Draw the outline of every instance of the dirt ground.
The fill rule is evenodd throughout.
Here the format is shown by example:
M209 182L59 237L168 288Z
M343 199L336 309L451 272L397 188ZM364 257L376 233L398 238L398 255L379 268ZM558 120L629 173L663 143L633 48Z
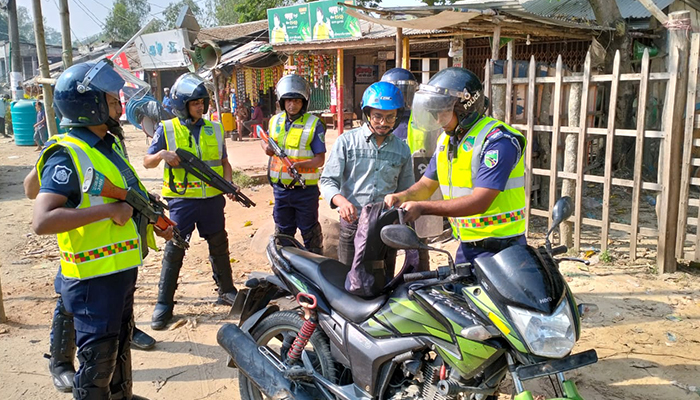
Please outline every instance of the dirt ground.
M581 395L587 399L699 399L700 392L700 270L686 268L674 274L659 276L653 273L653 255L633 263L620 253L616 263L603 263L593 254L591 267L566 263L561 269L579 301L597 303L600 314L584 322L582 336L574 351L596 348L600 359L598 363L567 375L577 380ZM52 284L59 262L55 237L40 237L31 232L32 202L23 197L22 180L29 171L37 155L32 147L18 147L9 139L0 139L0 278L8 323L0 325L0 396L4 399L69 399L69 395L56 392L51 382L43 354L48 351L50 323L56 297ZM176 297L176 322L170 330L152 331L149 324L157 293L161 254L152 252L140 270L134 310L137 325L159 341L152 351L133 351L134 392L152 399L239 399L236 374L225 366L226 354L216 343L216 331L226 321L227 307L213 305L215 292L209 264L206 243L195 234L185 260ZM228 202L226 212L234 279L241 286L248 271L268 269L264 255L253 250L251 239L256 230L269 225L272 211L272 192L268 185L258 185L245 191L259 206L246 210L236 203ZM235 167L252 174L263 172L266 160L256 141L228 142L229 157ZM140 164L147 146L142 134L127 128L127 144L131 158L146 186L157 193L160 188L162 169L145 170ZM540 394L553 396L548 380L525 385ZM598 247L595 236L588 235L586 245ZM454 251L457 243L449 242L438 245ZM532 231L540 237L544 227L533 225ZM502 399L510 398L508 385L504 385ZM322 214L334 215L322 201ZM334 135L332 130L327 136L331 142Z

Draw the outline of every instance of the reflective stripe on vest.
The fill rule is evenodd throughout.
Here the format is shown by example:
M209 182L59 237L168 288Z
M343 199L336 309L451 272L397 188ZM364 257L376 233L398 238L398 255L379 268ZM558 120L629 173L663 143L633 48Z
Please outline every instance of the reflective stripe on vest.
M504 190L498 194L487 211L482 214L459 218L450 218L454 236L464 242L472 242L491 237L503 238L517 236L523 234L525 229L524 158L521 153L519 161L512 170ZM524 141L524 137L515 129L495 119L484 117L478 121L462 139L459 144L454 159L450 152L450 137L443 133L438 141L438 153L437 162L438 178L444 199L451 199L469 195L473 193L473 179L478 173L483 154L483 147L488 135L497 127L501 127L510 133L519 137Z
M222 162L224 143L224 134L221 124L204 120L204 124L200 129L198 142L192 137L188 127L181 124L178 118L162 121L167 150L174 151L179 148L194 154L217 173L223 177L223 166ZM185 170L180 167L172 167L165 163L163 179L162 196L169 198L209 198L223 193L190 174L186 174ZM180 191L186 188L186 192L182 195L170 190L169 186L170 174L169 170L173 171L175 188ZM185 175L187 179L187 185L185 185Z
M270 120L269 130L271 139L275 140L284 151L292 163L309 160L315 156L311 148L311 143L313 139L318 118L310 114L304 114L301 118L294 121L290 127L289 131L285 130L286 113L282 112ZM289 185L293 180L286 167L279 158L273 156L270 165L270 178L273 183L280 182L285 185ZM319 168L298 168L297 170L305 180L307 185L316 185L320 177Z
M57 235L61 264L61 273L65 278L82 280L116 273L142 265L142 255L138 230L135 222L131 219L123 226L118 226L110 218L106 218ZM45 155L53 153L49 150L56 145L68 150L77 172L79 183L84 180L85 171L90 167L103 174L115 185L121 188L127 187L119 168L101 153L79 139L69 136L65 136L47 149L37 163L37 171L42 171L45 161ZM90 195L82 193L80 203L76 208L81 209L116 202L114 199ZM131 165L124 159L136 177L137 176Z
M425 139L426 135L424 131L419 129L413 125L413 113L409 118L407 129L407 143L409 146L411 154L415 154L418 150L425 149Z

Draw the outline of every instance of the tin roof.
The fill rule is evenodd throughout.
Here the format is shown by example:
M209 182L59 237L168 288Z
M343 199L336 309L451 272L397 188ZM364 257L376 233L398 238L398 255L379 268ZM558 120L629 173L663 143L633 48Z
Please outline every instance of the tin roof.
M545 17L570 20L582 20L595 21L595 16L588 0L562 0L558 1L544 0L523 0L520 4L525 11ZM651 13L637 0L616 0L623 18L628 19L645 19L651 17ZM653 0L656 5L662 10L672 4L676 0Z

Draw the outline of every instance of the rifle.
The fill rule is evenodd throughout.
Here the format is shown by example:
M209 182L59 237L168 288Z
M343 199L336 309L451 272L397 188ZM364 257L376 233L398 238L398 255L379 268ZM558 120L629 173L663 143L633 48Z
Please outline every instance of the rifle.
M220 175L196 156L194 154L179 148L175 151L180 159L180 163L178 167L185 169L185 192L187 184L187 173L191 174L211 186L225 193L234 195L236 201L245 207L255 207L256 205L252 200L242 193L239 187L227 181ZM169 185L171 190L177 193L184 194L177 191L174 184L174 178L172 168L170 168L170 178Z
M305 180L295 167L282 148L281 149L275 140L271 139L259 124L256 128L256 133L264 140L266 144L270 145L276 155L283 163L286 166L289 173L293 178L292 182L284 187L288 189L293 189L298 181L301 184L302 188L306 188Z
M188 248L189 244L181 235L175 223L164 214L164 210L168 209L167 205L156 198L152 194L148 193L149 199L146 199L142 196L133 188L124 189L115 186L106 176L90 167L86 171L82 187L82 191L93 196L100 196L123 201L127 203L157 227L163 231L172 225L173 229L173 235L172 242L177 246L184 249Z

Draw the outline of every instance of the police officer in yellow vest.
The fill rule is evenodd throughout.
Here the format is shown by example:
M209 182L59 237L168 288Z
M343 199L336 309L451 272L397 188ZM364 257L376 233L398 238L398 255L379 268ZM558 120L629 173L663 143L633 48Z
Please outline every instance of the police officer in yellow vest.
M229 182L232 178L232 171L227 155L224 139L224 132L221 124L203 119L203 115L207 112L210 99L208 86L202 78L192 73L186 73L178 78L171 88L171 107L177 117L163 122L154 134L153 140L143 161L144 167L155 168L164 160L162 196L168 201L171 219L176 222L182 236L188 239L196 227L200 235L208 244L214 279L218 287L219 303L233 304L237 291L233 284L224 214L225 199L221 192L185 172L179 165L180 160L174 150L181 149L193 153ZM186 251L169 241L165 248L160 280L158 299L152 318L151 327L156 330L164 329L173 316L174 298L179 274Z
M323 242L321 227L318 221L318 212L320 191L318 187L319 169L325 162L325 127L318 118L306 112L310 95L310 87L307 81L299 75L287 75L280 79L276 87L276 92L280 107L284 111L271 118L269 125L269 136L283 149L305 180L306 188L302 188L299 183L290 187L293 179L280 159L275 156L271 147L265 146L266 153L270 156L269 176L275 199L273 214L277 233L294 236L298 227L301 232L305 247L310 251L318 254L322 254Z
M472 72L463 68L448 68L439 72L425 85L421 85L415 96L413 104L413 116L419 128L428 131L440 126L445 130L437 142L438 146L429 166L420 181L406 191L386 196L385 201L388 206L400 206L406 210L406 220L411 221L422 215L435 215L449 217L454 236L462 242L455 258L456 262L470 262L477 257L494 254L511 245L527 243L524 236L525 229L524 152L526 140L520 132L500 121L485 116L485 99L481 83ZM444 200L426 201L439 186Z
M36 165L41 186L35 204L32 226L37 234L57 234L61 261L61 268L55 280L55 289L60 295L56 312L73 318L75 340L80 366L72 381L74 399L141 399L132 393L130 343L133 326L133 301L137 272L147 251L146 243L153 244L149 225L125 203L102 197L95 193L84 193L81 186L88 167L98 171L120 188L132 187L147 199L146 191L133 168L108 131L114 127L121 112L120 90L126 98L139 98L149 91L149 85L106 60L95 63L76 64L62 73L56 82L55 105L63 115L62 126L71 128L70 132L45 150ZM66 363L64 372L72 374L72 356ZM172 238L172 229L158 233L167 238ZM70 335L58 339L69 341L74 338Z

